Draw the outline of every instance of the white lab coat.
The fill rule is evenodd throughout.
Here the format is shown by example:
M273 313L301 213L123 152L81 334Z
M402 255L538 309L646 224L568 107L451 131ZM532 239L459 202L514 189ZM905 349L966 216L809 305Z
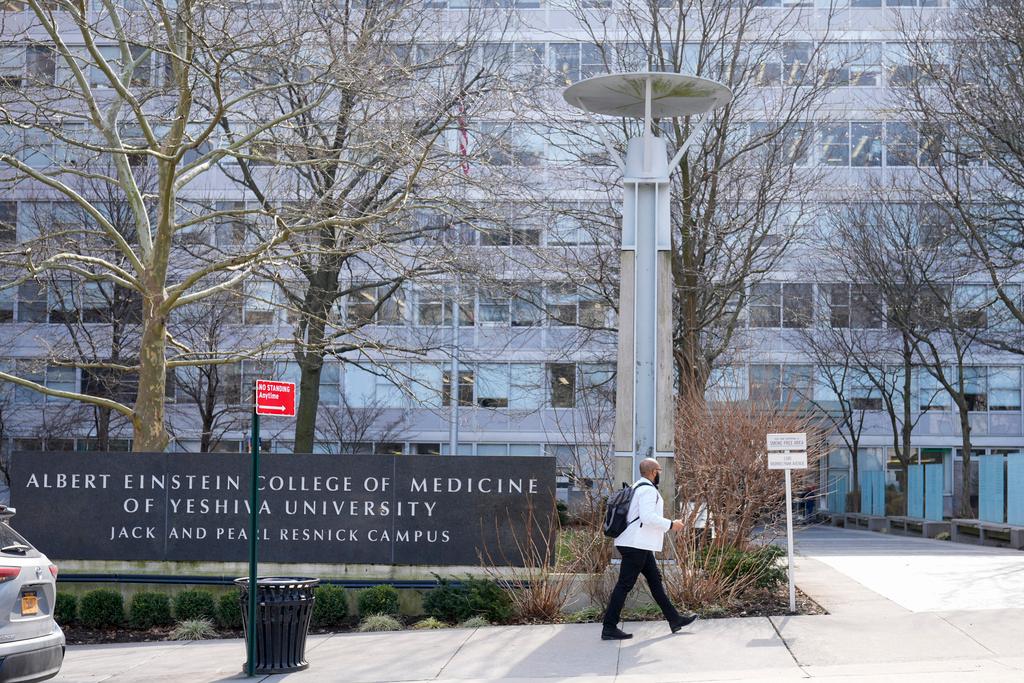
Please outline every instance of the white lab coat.
M631 522L627 527L615 540L614 545L660 552L663 548L664 534L670 530L672 522L663 516L663 500L658 491L648 479L642 478L633 484L634 494L630 505L627 521Z

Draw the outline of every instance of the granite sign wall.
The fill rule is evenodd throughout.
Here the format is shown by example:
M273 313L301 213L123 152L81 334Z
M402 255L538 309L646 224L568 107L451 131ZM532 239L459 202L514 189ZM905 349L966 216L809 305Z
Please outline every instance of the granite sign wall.
M544 543L554 505L554 458L533 457L344 456L267 454L261 457L260 560L270 562L430 565L476 565L485 549L497 564L520 565L523 561L519 548L531 533L537 542ZM247 455L176 453L25 453L14 454L11 470L11 505L18 509L12 525L52 559L99 560L240 561L247 560L250 462Z

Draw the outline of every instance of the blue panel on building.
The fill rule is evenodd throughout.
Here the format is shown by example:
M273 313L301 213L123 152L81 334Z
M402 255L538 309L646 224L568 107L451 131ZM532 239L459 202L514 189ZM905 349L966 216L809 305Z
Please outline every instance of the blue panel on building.
M871 514L877 516L885 516L885 472L881 471L871 472L872 480L872 509Z
M929 520L941 521L943 517L944 483L944 467L942 463L933 463L924 465L925 491L925 512L924 517Z
M1004 523L1004 456L1000 455L979 456L979 516L981 520L997 523Z
M924 515L924 465L912 465L908 467L907 478L907 516L921 519Z
M835 513L842 513L846 512L846 501L848 490L848 475L844 473L842 474L830 474L828 482L828 495L827 502L829 511Z
M870 472L861 472L860 477L861 481L860 486L860 513L869 515L872 514L872 489L873 479Z
M1024 525L1024 453L1007 455L1007 523L1015 525Z

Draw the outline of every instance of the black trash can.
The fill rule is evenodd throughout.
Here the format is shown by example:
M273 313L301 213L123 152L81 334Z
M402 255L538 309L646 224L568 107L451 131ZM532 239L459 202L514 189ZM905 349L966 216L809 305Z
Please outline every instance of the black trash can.
M314 589L319 583L319 578L259 577L257 581L257 608L255 624L256 636L255 659L255 672L263 674L284 673L302 670L308 667L305 657L306 639L311 618L314 599ZM244 628L247 647L249 642L249 578L237 578L234 583L239 587Z

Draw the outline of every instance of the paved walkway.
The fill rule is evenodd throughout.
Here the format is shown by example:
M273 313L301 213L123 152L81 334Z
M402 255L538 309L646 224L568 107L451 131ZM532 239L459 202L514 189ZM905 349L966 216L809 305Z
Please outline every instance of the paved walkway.
M1024 629L1024 610L1017 601L1024 591L1019 554L863 532L815 528L798 535L798 585L831 611L828 616L702 620L675 636L661 623L627 624L635 639L619 643L599 641L599 625L504 627L382 634L351 634L311 637L308 652L310 670L288 676L264 677L262 681L343 681L353 683L432 680L605 681L762 681L816 679L828 681L1024 681L1024 653L1019 644ZM215 681L236 679L245 653L241 640L188 643L71 647L58 682ZM993 610L999 589L1006 587L1009 605ZM961 608L960 588L969 591L976 603ZM944 599L956 598L956 609L945 609Z

